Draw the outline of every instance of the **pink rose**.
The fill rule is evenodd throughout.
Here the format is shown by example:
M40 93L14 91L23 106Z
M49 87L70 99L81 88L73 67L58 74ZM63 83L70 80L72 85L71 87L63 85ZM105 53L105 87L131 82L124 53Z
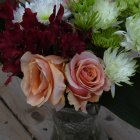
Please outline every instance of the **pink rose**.
M64 65L64 61L62 58L53 55L44 57L40 55L36 54L35 55L30 53L31 52L27 52L22 56L21 61L21 69L24 75L23 79L21 83L21 87L23 91L27 98L27 102L33 106L40 106L46 102L50 102L52 105L56 106L57 109L59 109L63 107L65 103L64 96L65 89L66 87L64 81L64 76L63 71Z
M76 110L82 109L81 110L84 112L86 112L86 105L88 101L93 102L97 102L103 92L103 91L107 91L110 90L110 82L107 78L104 72L103 66L100 62L99 60L92 52L88 51L85 51L80 54L81 55L77 54L75 55L70 62L71 63L66 64L65 71L66 76L68 83L68 87L67 92L69 92L68 97L69 102L72 106L73 104Z

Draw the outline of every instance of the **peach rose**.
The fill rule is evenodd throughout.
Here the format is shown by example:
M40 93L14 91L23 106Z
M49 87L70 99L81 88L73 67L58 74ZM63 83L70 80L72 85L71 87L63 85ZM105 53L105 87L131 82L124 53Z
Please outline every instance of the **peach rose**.
M66 64L65 70L65 74L68 82L68 87L67 92L69 93L68 96L69 103L72 105L74 105L75 109L78 110L80 109L84 112L86 112L86 105L88 101L93 102L97 102L103 92L103 91L107 91L110 90L110 82L107 78L104 72L103 66L100 62L99 60L92 52L88 51L85 51L80 54L81 55L77 54L75 55L70 62L71 63Z
M66 87L64 81L64 75L62 69L64 66L64 61L62 58L53 55L44 57L40 55L36 54L32 54L29 52L27 52L22 56L21 61L21 69L24 75L23 79L21 83L21 87L23 91L27 98L27 102L33 106L40 106L46 102L50 102L52 105L56 106L57 109L61 109L64 105L65 104L64 95L65 89Z

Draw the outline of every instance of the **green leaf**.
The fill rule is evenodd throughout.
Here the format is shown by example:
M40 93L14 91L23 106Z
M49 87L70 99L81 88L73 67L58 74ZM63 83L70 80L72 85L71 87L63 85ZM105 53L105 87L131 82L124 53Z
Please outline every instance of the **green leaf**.
M74 16L75 20L74 18L74 24L81 29L85 31L87 31L93 27L93 26L97 24L99 20L99 17L96 11L96 13L89 12L89 13L84 12L86 13L81 13L83 14L79 13L74 14Z
M88 10L92 8L92 4L93 5L95 0L80 0L77 2L76 2L73 0L71 0L71 2L70 0L68 4L73 13L82 13L90 11Z
M105 30L102 30L99 32L93 34L92 39L92 43L96 46L106 48L111 48L109 47L113 48L120 47L120 43L122 40L123 39L119 36L114 34L117 30L113 28L109 28Z
M138 73L130 80L134 82L134 84L133 86L125 85L121 87L117 87L116 85L116 92L114 100L113 98L112 98L110 93L104 93L102 97L101 96L100 104L101 104L105 106L114 113L118 116L132 125L140 129L140 73Z

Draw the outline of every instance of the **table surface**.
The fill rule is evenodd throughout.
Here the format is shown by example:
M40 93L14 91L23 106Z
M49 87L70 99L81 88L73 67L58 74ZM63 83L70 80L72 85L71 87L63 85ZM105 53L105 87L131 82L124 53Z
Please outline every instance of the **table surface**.
M51 114L48 109L48 108L47 104L40 108L32 107L26 103L26 101L25 97L20 88L20 79L16 77L14 77L12 81L8 86L4 86L3 84L7 77L6 74L5 74L0 71L0 124L0 140L50 140L52 132L53 132L53 123L52 119ZM101 107L96 122L99 128L104 130L104 131L107 135L108 136L101 139L106 140L140 140L140 131L119 118L114 114L104 107Z

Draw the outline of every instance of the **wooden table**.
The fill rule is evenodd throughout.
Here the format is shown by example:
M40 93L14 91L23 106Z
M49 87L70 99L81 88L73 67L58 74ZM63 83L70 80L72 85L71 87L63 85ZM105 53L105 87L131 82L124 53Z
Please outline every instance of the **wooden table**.
M13 78L13 80L7 87L3 85L3 84L6 79L6 74L3 74L0 70L0 124L0 140L50 140L51 135L53 131L53 123L51 114L48 109L48 108L47 104L42 107L38 108L32 107L26 103L26 100L20 88L20 79L16 77ZM103 137L102 139L105 140L140 140L140 130L137 129L122 120L112 113L107 109L103 107L101 107L98 117L96 122L99 127L105 131L108 137L108 138Z

